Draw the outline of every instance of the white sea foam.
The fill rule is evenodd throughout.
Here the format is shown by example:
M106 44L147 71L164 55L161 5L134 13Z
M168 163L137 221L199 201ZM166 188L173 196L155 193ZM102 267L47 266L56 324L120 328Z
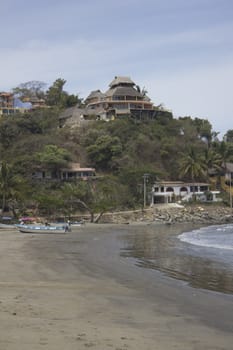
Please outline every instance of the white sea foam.
M184 234L179 235L179 239L183 242L198 246L212 248L228 250L233 250L233 225L222 225L220 226L211 226L192 231L183 233Z

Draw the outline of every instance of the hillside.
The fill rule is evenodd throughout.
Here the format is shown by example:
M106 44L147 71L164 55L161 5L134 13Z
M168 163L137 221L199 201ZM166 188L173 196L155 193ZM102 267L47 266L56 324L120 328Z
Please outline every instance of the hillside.
M5 211L9 209L16 213L40 213L48 215L63 215L68 216L75 212L86 210L93 215L97 212L103 212L109 209L119 210L129 208L135 209L142 206L143 198L143 174L149 174L148 181L148 189L156 179L208 181L208 169L213 169L217 172L225 160L232 161L232 142L221 142L216 138L216 134L207 120L189 117L174 119L171 113L163 113L157 116L155 120L139 121L129 118L117 119L108 122L102 121L94 121L78 127L59 127L59 121L60 109L51 108L45 110L41 109L27 114L2 117L0 121L0 157L7 170L6 174L1 174L1 205ZM84 167L96 168L97 177L91 181L74 182L64 183L55 177L62 168L67 167L70 162L80 163ZM50 172L55 175L53 181L43 181L35 182L32 178L32 173L39 169L44 172Z

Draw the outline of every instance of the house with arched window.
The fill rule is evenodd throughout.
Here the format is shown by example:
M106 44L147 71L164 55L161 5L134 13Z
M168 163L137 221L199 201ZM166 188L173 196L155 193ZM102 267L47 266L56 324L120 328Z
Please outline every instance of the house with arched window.
M164 203L165 204L171 203L179 201L187 201L191 200L195 197L196 200L203 201L219 201L219 198L216 196L221 192L217 191L211 191L208 183L197 182L189 183L185 183L181 181L160 181L162 182L157 182L153 185L152 190L152 197L151 205Z

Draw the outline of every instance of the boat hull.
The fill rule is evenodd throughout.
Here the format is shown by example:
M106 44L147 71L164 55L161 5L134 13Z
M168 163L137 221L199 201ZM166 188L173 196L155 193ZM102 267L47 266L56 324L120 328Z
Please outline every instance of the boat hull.
M49 234L55 234L53 233L59 234L63 234L68 232L68 228L65 226L53 226L41 225L43 226L37 225L18 225L18 230L23 233L30 233Z

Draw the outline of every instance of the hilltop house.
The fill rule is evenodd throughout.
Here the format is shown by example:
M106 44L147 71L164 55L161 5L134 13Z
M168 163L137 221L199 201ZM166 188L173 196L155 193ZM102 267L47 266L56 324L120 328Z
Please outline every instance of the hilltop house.
M191 183L187 183L179 181L161 181L155 183L152 188L151 205L164 203L165 204L171 203L177 201L187 201L191 200L195 196L196 199L200 201L211 201L215 202L220 200L216 196L221 192L217 191L210 191L210 187L209 184L196 182Z
M171 116L171 112L155 107L144 91L141 91L139 87L132 81L130 77L116 76L109 85L109 89L104 93L99 90L92 91L85 100L85 107L81 108L77 106L65 110L60 116L60 126L67 125L73 126L78 125L86 121L87 122L91 120L105 120L107 121L116 119L129 117L138 120L153 120L161 113L169 113Z
M23 103L27 103L30 104L32 110L34 110L40 108L49 107L46 104L45 99L39 98L36 96L33 96L29 97L24 97L22 100Z
M0 92L0 115L10 115L21 112L22 113L23 113L28 110L29 107L28 104L25 104L20 101L22 103L19 103L19 99L15 98L13 94L14 93L6 92Z
M20 98L16 97L13 93L9 92L0 92L0 115L11 115L19 113L24 113L30 110L40 108L45 106L45 101L42 99L38 99L37 97L25 98L21 100Z

